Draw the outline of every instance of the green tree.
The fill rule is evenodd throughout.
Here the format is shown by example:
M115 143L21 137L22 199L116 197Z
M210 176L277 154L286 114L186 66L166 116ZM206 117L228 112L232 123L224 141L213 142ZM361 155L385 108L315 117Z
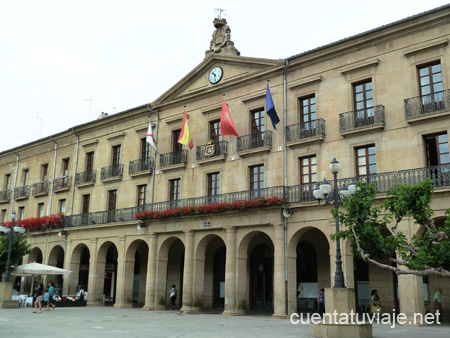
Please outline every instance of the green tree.
M16 233L13 239L11 250L10 266L17 266L24 255L29 254L31 250L31 246L28 243L24 235ZM5 271L6 267L8 249L9 245L9 236L7 235L0 238L0 273L3 275Z
M432 180L428 179L418 184L414 185L399 184L389 189L386 198L383 202L376 204L375 198L377 193L376 185L373 183L369 184L363 181L358 182L355 194L346 198L343 203L343 210L337 214L337 210L331 210L334 216L338 215L343 230L331 236L333 240L340 239L348 239L351 244L354 257L359 257L364 261L392 271L398 274L411 274L419 276L432 275L443 277L450 277L450 209L446 209L446 218L443 226L436 228L431 207L431 202L434 189ZM410 239L397 228L404 217L411 217L417 225L421 226L424 230L420 235L416 234Z

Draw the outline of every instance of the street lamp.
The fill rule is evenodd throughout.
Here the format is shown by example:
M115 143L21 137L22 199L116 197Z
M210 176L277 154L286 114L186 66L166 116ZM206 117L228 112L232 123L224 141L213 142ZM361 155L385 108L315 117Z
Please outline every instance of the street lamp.
M10 263L12 244L13 238L16 232L22 234L26 232L25 228L21 227L17 224L18 225L14 226L14 222L17 216L15 212L13 211L11 215L11 219L12 221L11 226L10 228L6 227L2 224L1 226L0 224L0 232L7 233L9 237L9 244L7 256L7 261L6 266L5 273L3 276L3 282L9 282L10 276Z
M339 206L344 200L345 196L354 194L356 185L354 180L349 184L348 189L344 184L338 191L337 175L340 169L340 164L334 157L329 166L330 170L334 176L334 184L333 191L330 183L325 179L313 192L314 198L317 199L320 206L325 206L328 204L334 204L334 208L337 210L335 219L336 229L336 233L339 232L339 220L338 216ZM340 240L336 240L336 262L335 281L334 288L346 288L342 266L342 260L340 244ZM321 200L326 203L321 204Z

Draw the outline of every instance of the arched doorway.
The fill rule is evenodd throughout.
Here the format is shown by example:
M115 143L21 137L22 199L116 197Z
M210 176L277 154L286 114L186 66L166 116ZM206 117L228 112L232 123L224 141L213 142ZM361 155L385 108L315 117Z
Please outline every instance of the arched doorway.
M263 233L259 233L251 239L248 249L248 259L249 283L249 309L256 311L273 312L273 293L274 249L273 244L269 236Z
M62 269L64 266L64 249L59 245L55 245L51 250L49 254L48 261L48 265L60 268ZM47 278L46 288L48 283L53 282L55 287L55 293L60 295L63 288L64 279L63 275L48 275Z
M125 272L123 284L123 298L121 306L128 307L132 306L134 304L138 306L144 306L145 302L146 283L149 247L145 241L139 239L132 242L128 248L126 255L124 270Z
M225 296L225 273L226 251L225 243L221 237L211 234L203 238L198 245L195 257L195 271L199 272L195 274L194 289L194 312L209 311L223 311Z
M68 287L67 294L72 294L80 289L86 292L88 291L89 276L90 258L90 252L88 247L84 244L78 244L73 251L72 255L72 259L70 261L70 269L72 272L70 276L70 284Z
M33 277L26 277L25 282L21 284L21 292L34 294L37 289L37 284L39 281ZM43 255L41 249L37 247L34 247L31 251L28 257L28 263L31 263L36 262L42 264L43 264Z
M157 260L156 292L156 302L155 306L156 310L171 309L168 293L173 284L177 287L178 293L175 307L178 309L182 307L183 287L183 277L184 265L185 247L182 241L176 237L170 237L164 241L160 248Z
M117 280L117 271L118 251L116 245L108 240L100 246L95 264L95 273L93 277L93 290L90 290L88 298L89 305L99 305L103 304L108 305L113 305L115 301Z

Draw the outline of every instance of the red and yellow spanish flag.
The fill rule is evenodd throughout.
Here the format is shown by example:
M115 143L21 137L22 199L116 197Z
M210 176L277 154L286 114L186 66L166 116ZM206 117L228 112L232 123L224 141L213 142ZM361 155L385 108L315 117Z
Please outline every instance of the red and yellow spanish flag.
M186 145L191 149L193 148L193 138L189 128L187 119L186 110L184 110L184 115L183 119L181 132L178 141L178 143Z

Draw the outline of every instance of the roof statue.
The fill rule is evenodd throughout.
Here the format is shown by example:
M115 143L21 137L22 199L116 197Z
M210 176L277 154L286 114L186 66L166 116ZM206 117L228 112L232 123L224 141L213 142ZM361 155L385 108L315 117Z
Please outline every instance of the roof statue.
M240 53L234 46L234 42L230 40L231 36L231 30L227 23L226 19L218 17L214 19L213 23L215 28L216 28L212 35L212 39L210 44L210 48L205 54L207 55L211 53L219 53L227 55L240 55Z

